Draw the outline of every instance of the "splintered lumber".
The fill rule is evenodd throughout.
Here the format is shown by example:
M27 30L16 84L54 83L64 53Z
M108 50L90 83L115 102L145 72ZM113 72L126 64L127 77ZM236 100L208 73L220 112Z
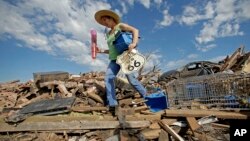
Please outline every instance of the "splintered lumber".
M222 71L229 69L237 62L237 58L241 56L243 53L244 46L242 46L238 48L229 58L222 67L221 70Z
M177 140L182 141L184 141L184 139L172 129L172 128L165 124L161 121L158 122L161 127L172 136Z
M234 112L225 111L211 110L183 110L179 109L181 110L165 110L167 118L168 117L203 117L207 116L212 115L216 116L217 118L228 119L250 119L250 112L238 112L240 113Z
M120 123L117 121L98 121L80 120L76 121L75 119L75 121L71 121L67 122L63 121L59 122L29 122L25 121L15 126L7 124L8 123L0 123L0 132L11 132L30 131L52 131L56 130L58 131L62 130L62 132L68 130L81 130L100 129L111 129L120 128ZM151 122L147 121L126 121L127 124L125 125L126 127L124 128L145 128L149 126Z

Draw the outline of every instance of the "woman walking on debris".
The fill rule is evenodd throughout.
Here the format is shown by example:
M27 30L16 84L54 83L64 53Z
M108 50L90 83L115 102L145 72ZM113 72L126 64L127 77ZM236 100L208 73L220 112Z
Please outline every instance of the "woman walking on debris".
M109 57L110 61L106 72L105 81L106 91L107 95L108 105L110 109L110 111L114 111L118 106L118 103L116 99L115 87L114 80L116 76L120 69L120 64L119 66L116 62L117 56L119 55L113 43L114 40L115 42L115 33L119 32L120 31L124 31L131 32L133 36L133 38L132 42L129 46L129 51L130 51L137 46L138 41L138 37L139 31L135 28L129 25L124 23L120 23L120 18L115 12L108 10L101 10L95 13L95 20L100 24L108 28L110 28L110 32L106 33L107 38L107 42L109 50L105 50L97 49L98 54L99 53L105 53L109 54ZM141 83L137 80L133 74L126 74L126 76L129 82L139 93L143 98L146 94L146 90Z

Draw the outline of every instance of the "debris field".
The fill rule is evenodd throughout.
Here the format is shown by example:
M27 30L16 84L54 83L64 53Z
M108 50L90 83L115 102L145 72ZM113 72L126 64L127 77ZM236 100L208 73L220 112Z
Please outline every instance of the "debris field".
M0 140L8 141L9 140L37 141L48 140L59 141L63 140L68 141L139 141L149 140L168 141L180 140L197 141L218 140L225 141L230 140L230 123L237 121L244 121L248 122L250 115L250 88L249 90L250 82L250 53L244 53L241 47L231 55L224 59L219 72L213 75L176 79L169 82L158 82L157 78L161 75L160 71L154 68L146 73L137 76L148 91L148 95L158 93L164 94L163 98L164 102L147 103L152 99L144 99L131 87L125 78L121 77L116 78L116 95L119 105L115 113L110 112L106 102L106 94L104 80L105 72L94 72L82 73L78 75L73 75L63 71L45 72L35 72L33 75L34 79L23 83L18 80L0 83ZM156 111L154 106L161 109ZM157 97L152 97L153 101Z

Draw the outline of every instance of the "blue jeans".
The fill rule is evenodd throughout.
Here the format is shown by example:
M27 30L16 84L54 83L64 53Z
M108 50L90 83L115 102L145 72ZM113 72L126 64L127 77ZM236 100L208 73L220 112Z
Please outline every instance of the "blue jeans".
M117 64L115 60L111 60L108 66L106 73L105 80L106 92L107 96L108 104L110 107L114 107L114 106L118 105L118 103L116 99L115 87L114 80L120 69L120 65ZM132 74L126 74L126 76L129 82L133 87L136 91L137 90L142 97L146 96L146 90L140 82L135 78L134 74L130 73Z

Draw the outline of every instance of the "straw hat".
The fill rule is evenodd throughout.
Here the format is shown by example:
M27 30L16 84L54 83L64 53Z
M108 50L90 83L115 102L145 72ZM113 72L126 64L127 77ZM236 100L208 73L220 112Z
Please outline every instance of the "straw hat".
M101 17L104 16L108 16L112 17L115 21L116 23L120 23L120 19L119 15L114 12L110 10L99 10L101 11L97 11L95 14L95 20L100 24L105 26L102 22Z

